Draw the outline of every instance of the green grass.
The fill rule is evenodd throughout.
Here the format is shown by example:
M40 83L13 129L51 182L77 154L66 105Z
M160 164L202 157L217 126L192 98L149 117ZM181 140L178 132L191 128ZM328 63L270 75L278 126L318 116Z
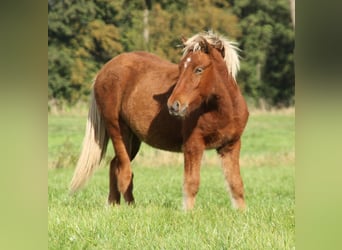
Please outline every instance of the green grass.
M134 177L134 193L137 204L131 207L123 204L119 207L107 207L106 202L108 191L108 167L106 166L97 171L87 186L77 194L70 196L67 189L82 140L86 120L84 116L49 116L49 126L48 215L48 241L50 249L293 249L295 245L294 228L294 117L293 113L252 114L244 135L241 156L241 171L245 186L246 199L248 210L243 213L232 210L217 157L215 151L207 152L204 158L201 171L201 184L194 211L184 212L181 207L182 199L182 182L183 176L182 155L157 151L144 145L133 164ZM112 148L108 153L107 162L112 155Z

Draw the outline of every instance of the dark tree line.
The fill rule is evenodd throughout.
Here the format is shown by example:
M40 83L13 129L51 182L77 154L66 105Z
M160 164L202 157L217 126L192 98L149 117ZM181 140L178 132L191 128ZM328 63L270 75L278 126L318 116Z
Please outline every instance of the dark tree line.
M238 42L241 49L241 70L238 76L238 82L247 98L257 104L261 99L271 105L286 106L294 104L294 27L291 17L290 4L289 0L245 0L241 1L227 0L190 0L186 1L176 0L95 0L91 1L83 0L48 0L48 64L49 76L48 80L49 100L55 100L72 105L80 100L88 98L91 83L96 73L104 63L120 53L127 51L142 50L149 51L173 62L177 63L181 54L181 50L178 46L182 35L187 36L206 30L211 29L224 35Z

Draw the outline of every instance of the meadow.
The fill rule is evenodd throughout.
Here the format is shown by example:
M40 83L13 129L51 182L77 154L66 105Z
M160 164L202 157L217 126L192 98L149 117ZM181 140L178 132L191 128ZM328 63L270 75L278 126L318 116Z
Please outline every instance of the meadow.
M295 165L294 143L295 137L295 118L294 109L272 112L252 111L243 138L241 156L241 172L245 187L245 196L248 209L244 212L235 211L231 207L218 158L215 151L207 151L203 158L201 172L201 184L194 211L183 212L182 204L183 155L155 150L143 144L139 153L132 165L134 173L134 194L137 203L133 206L122 205L118 207L109 207L106 203L108 191L108 164L114 152L110 146L101 168L97 171L84 189L74 195L68 194L68 187L82 142L86 119L84 112L48 116L49 133L48 138L48 242L49 249L295 249L295 218L294 214L295 202L295 189L294 185Z

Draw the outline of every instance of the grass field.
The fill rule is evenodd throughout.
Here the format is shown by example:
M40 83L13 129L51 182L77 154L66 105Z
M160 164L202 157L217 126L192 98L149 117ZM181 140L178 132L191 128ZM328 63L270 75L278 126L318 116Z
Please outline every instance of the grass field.
M214 151L205 152L201 172L201 184L194 211L185 213L181 208L182 198L183 161L182 155L159 151L143 145L140 153L133 163L134 181L135 206L107 207L106 202L108 191L108 162L113 154L111 147L102 168L98 170L85 188L73 196L68 195L68 186L82 141L86 117L82 115L49 115L49 137L48 146L49 150L48 173L48 243L50 249L295 249L294 192L295 157L294 152L294 111L266 113L261 111L252 113L244 135L241 156L241 171L245 186L246 203L249 209L243 213L233 210L229 201L220 167L220 162Z

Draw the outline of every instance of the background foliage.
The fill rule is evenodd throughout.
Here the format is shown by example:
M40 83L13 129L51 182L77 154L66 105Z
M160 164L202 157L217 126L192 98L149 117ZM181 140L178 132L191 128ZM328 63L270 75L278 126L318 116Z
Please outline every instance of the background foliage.
M87 100L92 80L102 65L113 57L125 51L143 50L152 52L175 63L179 60L182 51L178 47L182 35L189 37L204 30L212 29L238 42L241 49L241 70L238 78L238 82L249 102L257 106L263 103L276 106L288 106L294 104L294 30L291 20L290 5L288 0L242 0L238 1L230 0L136 0L132 1L124 0L95 0L91 1L81 0L48 0L48 7L48 95L50 103L66 103L73 105L81 100Z

